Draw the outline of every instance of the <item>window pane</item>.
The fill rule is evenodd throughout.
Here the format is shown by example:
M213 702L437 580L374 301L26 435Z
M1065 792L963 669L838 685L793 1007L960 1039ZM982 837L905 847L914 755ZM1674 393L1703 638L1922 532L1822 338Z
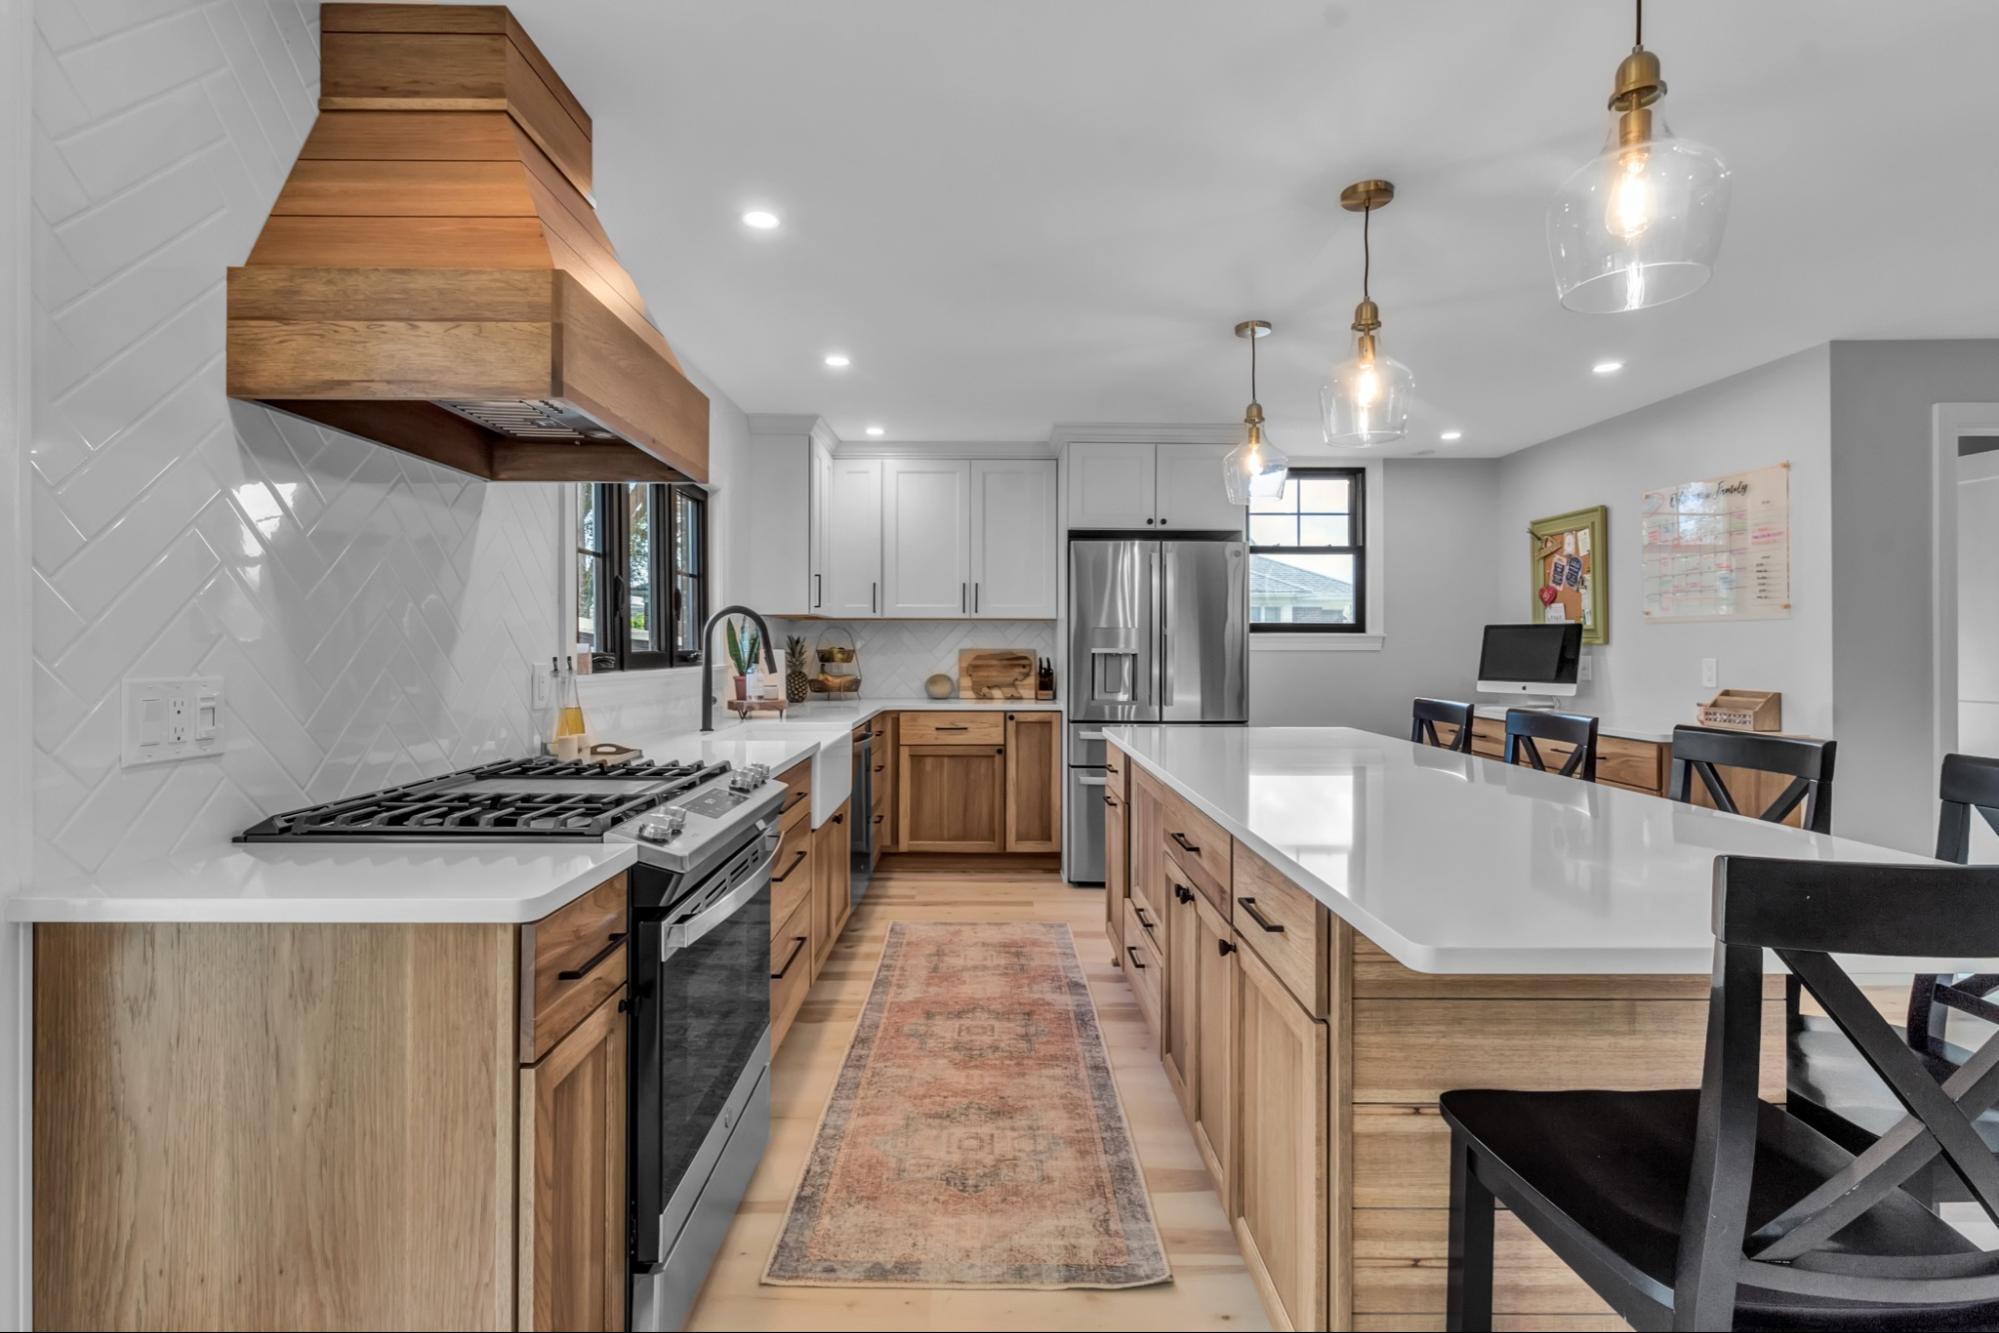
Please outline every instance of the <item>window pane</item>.
M1290 515L1265 515L1252 513L1249 520L1249 540L1252 545L1296 545L1298 538L1298 527L1296 518Z
M628 483L626 489L627 538L626 575L629 608L628 613L629 645L632 652L657 651L658 623L654 614L655 600L651 577L653 528L652 524L651 483Z
M701 574L700 557L702 546L701 524L704 511L702 505L684 492L676 489L673 494L676 515L674 568L678 573Z
M577 545L580 550L599 552L603 550L598 511L599 484L585 483L576 486L577 520Z
M1299 498L1298 508L1305 513L1349 513L1351 508L1351 482L1345 477L1304 477L1296 480ZM1287 491L1292 488L1288 482Z
M699 639L702 613L699 581L693 577L681 575L675 577L675 651L684 657L700 653Z
M1354 557L1350 555L1324 555L1252 553L1250 577L1251 620L1256 623L1279 624L1355 624Z
M600 590L602 559L584 554L578 557L577 619L576 642L582 648L596 650L602 647L600 628L601 603L599 594Z
M1351 546L1351 522L1349 516L1342 514L1305 514L1299 520L1299 546Z
M1249 508L1251 513L1293 513L1297 510L1298 483L1296 479L1288 478L1284 487L1278 495L1269 497L1252 495Z

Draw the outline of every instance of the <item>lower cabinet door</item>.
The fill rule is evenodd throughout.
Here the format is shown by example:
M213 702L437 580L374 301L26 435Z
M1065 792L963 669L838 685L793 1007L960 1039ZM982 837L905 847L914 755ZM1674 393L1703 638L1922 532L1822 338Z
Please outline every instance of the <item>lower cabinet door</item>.
M900 753L900 770L897 783L899 847L912 852L999 852L1004 849L1006 752L1003 744L903 744Z
M814 873L812 927L813 949L811 972L815 979L826 962L844 927L851 905L850 804L845 803L815 831L812 861Z
M813 959L811 930L812 904L800 901L792 910L790 917L779 925L771 940L771 1047L775 1055L796 1016L809 989Z
M627 1016L622 986L535 1064L521 1070L519 1087L518 1216L519 1241L518 1326L523 1329L614 1330L624 1327L627 1269L625 1171L626 1158Z
M1182 930L1196 937L1191 947L1196 1035L1188 1082L1187 1113L1196 1143L1225 1207L1233 1208L1235 1075L1233 1055L1236 1037L1236 966L1231 928L1204 896L1194 894L1191 920L1176 920L1172 939L1179 942Z
M1104 796L1106 929L1114 961L1121 969L1124 963L1123 936L1125 904L1128 888L1127 811L1124 800L1107 789Z
M1197 951L1200 938L1196 902L1199 896L1183 880L1170 855L1165 858L1164 949L1165 973L1162 979L1162 1061L1170 1083L1191 1125L1198 1100L1200 1022L1199 959Z
M1327 1321L1328 1183L1322 1164L1327 1161L1329 1032L1325 1022L1311 1018L1269 968L1234 939L1235 989L1237 1007L1234 1110L1238 1147L1232 1212L1237 1241L1274 1321L1285 1328L1324 1329Z

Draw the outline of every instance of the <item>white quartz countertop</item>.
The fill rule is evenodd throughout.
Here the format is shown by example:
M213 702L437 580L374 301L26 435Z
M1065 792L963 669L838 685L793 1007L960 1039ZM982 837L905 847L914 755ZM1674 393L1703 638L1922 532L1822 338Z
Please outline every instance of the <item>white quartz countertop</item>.
M541 919L634 863L636 852L628 843L542 842L527 844L407 843L224 843L141 866L120 868L80 879L41 881L6 901L6 918L17 921L122 922L468 922L523 923ZM775 774L816 753L824 743L845 744L847 731L883 711L923 708L1054 709L1057 702L885 699L808 703L782 718L743 722L723 713L712 734L623 732L609 739L639 747L648 759L767 764Z
M1923 863L1926 857L1714 811L1348 728L1112 726L1106 736L1146 769L1403 964L1419 972L1557 974L1708 973L1712 965L1711 901L1714 857L1723 854L1826 860ZM1902 960L1879 960L1879 970L1908 970Z
M759 717L748 725L794 725L806 727L837 725L856 726L886 711L1060 711L1060 700L947 699L939 700L923 697L863 697L855 699L830 700L819 698L805 704L791 706L781 718ZM718 718L715 736L726 734L724 725Z

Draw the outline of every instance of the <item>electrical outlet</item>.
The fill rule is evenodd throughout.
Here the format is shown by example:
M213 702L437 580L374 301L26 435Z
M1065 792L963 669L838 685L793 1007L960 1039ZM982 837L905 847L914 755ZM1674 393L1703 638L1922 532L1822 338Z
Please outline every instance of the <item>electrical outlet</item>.
M220 754L224 748L222 677L190 677L182 678L126 678L122 685L121 766L131 767Z
M1593 658L1586 652L1580 655L1578 662L1578 682L1585 683L1593 681Z
M1718 684L1717 658L1703 658L1701 665L1701 684L1707 688L1716 688Z

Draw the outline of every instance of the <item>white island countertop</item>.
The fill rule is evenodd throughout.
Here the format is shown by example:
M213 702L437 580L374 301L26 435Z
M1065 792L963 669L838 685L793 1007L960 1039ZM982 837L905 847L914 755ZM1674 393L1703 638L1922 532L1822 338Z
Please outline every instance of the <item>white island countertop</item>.
M1426 973L1550 974L1709 973L1712 963L1711 905L1714 857L1721 854L1824 860L1923 863L1929 858L1773 824L1352 729L1201 726L1109 726L1106 736L1132 759L1407 967ZM1881 970L1905 970L1883 959Z

